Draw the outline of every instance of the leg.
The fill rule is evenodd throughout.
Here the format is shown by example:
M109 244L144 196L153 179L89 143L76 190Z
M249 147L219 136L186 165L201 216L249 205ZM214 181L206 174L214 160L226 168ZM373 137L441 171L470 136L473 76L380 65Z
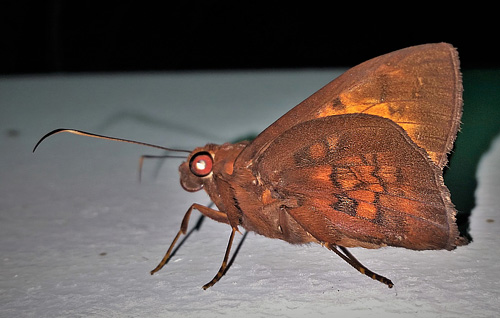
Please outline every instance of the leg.
M329 249L333 251L349 264L363 274L364 274L375 280L376 280L385 284L390 288L394 287L392 281L380 275L373 272L360 263L345 247L339 246L339 248L343 251L341 252L337 249L337 245L328 243L324 245Z
M138 175L139 182L141 182L142 178L142 171L145 158L146 159L156 159L175 158L186 158L185 156L171 155L142 155L139 160L139 164Z
M215 210L209 208L195 203L189 208L184 217L182 221L180 229L171 244L165 255L157 267L150 272L152 275L158 271L166 264L170 257L172 251L175 245L181 234L186 234L188 226L190 216L193 209L200 211L204 215L213 219L219 222L229 224L225 213Z
M233 227L225 254L222 264L219 270L212 280L208 283L201 287L205 290L213 285L220 280L220 278L224 275L227 268L228 259L235 233L237 230L237 228Z

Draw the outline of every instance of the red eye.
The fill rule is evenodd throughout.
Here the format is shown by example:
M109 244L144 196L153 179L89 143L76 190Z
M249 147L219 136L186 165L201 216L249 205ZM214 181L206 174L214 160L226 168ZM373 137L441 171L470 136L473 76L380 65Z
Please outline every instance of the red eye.
M208 175L212 170L213 161L211 156L209 153L205 152L201 152L196 154L191 158L190 163L190 169L193 174L199 177L204 177Z

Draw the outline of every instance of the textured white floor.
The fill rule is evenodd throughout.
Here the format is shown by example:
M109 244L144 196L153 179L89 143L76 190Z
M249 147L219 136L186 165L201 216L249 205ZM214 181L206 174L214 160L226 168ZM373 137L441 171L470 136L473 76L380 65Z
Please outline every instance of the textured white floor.
M250 234L246 238L233 265L222 280L205 292L200 287L210 280L219 268L230 232L228 226L205 219L199 231L193 232L166 267L156 275L150 277L149 272L161 258L177 231L182 217L191 203L208 204L207 195L186 193L179 185L177 169L180 159L146 162L142 184L137 183L137 165L140 154L161 154L158 150L64 134L57 135L45 141L34 155L31 150L37 140L48 131L61 127L74 128L173 147L192 148L210 142L230 141L250 133L256 133L340 73L327 71L232 73L205 73L0 78L0 317L181 317L355 317L495 317L500 309L500 217L500 142L498 138L481 162L478 172L477 206L471 217L472 244L453 251L432 251L418 252L393 248L378 250L352 249L353 254L370 268L392 279L396 288L390 289L357 273L334 254L319 246L300 247ZM191 225L196 223L200 214L193 213Z

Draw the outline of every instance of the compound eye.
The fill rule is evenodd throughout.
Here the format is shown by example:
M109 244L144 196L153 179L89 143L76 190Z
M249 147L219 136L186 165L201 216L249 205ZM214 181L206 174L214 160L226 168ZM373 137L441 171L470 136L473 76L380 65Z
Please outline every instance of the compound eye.
M201 152L192 156L192 157L189 164L191 172L195 175L199 177L204 177L211 173L213 164L213 160L211 156L208 152Z

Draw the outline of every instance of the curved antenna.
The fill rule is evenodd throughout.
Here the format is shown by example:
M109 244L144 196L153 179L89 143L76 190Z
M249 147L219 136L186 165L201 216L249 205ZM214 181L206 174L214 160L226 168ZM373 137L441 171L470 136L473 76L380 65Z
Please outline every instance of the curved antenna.
M105 136L91 133L83 131L72 129L57 129L48 133L39 140L33 149L33 153L42 141L49 137L58 133L65 132L71 133L73 134L96 138L102 139L109 140L124 142L140 145L151 147L167 151L178 152L182 152L189 153L192 151L181 149L176 149L164 147L152 144L125 139Z

